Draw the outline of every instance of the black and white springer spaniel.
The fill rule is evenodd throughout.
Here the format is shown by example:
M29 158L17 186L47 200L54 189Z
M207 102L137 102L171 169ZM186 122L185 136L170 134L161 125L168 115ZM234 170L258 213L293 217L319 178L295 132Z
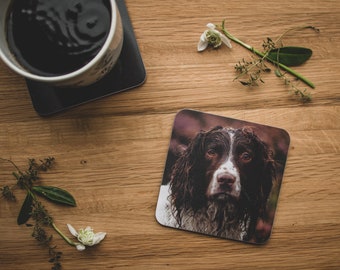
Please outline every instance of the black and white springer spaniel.
M194 138L182 155L176 162L172 170L170 183L161 187L156 213L157 220L163 225L206 234L238 240L254 241L257 221L265 218L267 201L275 178L275 165L267 146L264 142L260 140L251 128L232 129L218 126L206 132L202 131Z

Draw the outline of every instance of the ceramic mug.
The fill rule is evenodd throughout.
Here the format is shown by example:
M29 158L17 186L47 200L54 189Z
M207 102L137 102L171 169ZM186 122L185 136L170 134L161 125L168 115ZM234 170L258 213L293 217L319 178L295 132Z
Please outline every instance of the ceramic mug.
M66 74L56 75L42 75L31 71L24 67L24 65L19 63L10 47L7 37L7 23L9 10L12 6L12 0L0 0L0 57L7 66L15 72L23 76L28 79L56 86L67 87L79 87L92 84L99 80L109 72L118 60L123 44L123 28L121 18L115 0L109 0L110 6L110 11L111 19L108 34L102 46L95 56L87 63L79 68ZM91 4L96 4L93 0ZM52 2L58 4L58 1Z

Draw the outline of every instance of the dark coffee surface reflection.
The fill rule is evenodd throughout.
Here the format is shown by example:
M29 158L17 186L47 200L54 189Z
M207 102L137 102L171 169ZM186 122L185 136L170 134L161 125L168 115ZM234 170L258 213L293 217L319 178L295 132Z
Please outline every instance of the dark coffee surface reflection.
M20 64L32 72L39 75L50 76L60 75L71 72L83 66L93 59L104 43L109 31L111 19L109 0L13 0L13 7L8 15L7 36L10 48Z

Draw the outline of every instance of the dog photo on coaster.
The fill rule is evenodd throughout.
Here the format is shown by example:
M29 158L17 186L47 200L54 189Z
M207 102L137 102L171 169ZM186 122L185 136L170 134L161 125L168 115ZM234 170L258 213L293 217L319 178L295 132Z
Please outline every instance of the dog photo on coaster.
M290 141L288 133L282 129L191 110L182 110L176 115L174 123L156 210L156 219L161 225L219 237L252 243L264 243L269 239L271 232Z

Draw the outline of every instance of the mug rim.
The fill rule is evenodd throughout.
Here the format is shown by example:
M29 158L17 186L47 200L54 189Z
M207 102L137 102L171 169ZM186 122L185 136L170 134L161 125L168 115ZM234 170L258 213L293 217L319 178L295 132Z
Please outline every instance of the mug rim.
M117 20L117 8L115 0L109 0L111 8L111 21L110 26L109 33L103 45L97 54L86 64L80 68L74 71L62 75L52 76L48 76L38 75L25 70L23 66L20 69L20 64L17 65L10 60L8 56L0 49L0 57L11 69L25 78L43 82L50 83L56 83L66 81L70 79L74 78L86 72L92 68L103 56L106 52L110 45L112 39L113 39L116 32ZM11 51L8 45L8 51Z

